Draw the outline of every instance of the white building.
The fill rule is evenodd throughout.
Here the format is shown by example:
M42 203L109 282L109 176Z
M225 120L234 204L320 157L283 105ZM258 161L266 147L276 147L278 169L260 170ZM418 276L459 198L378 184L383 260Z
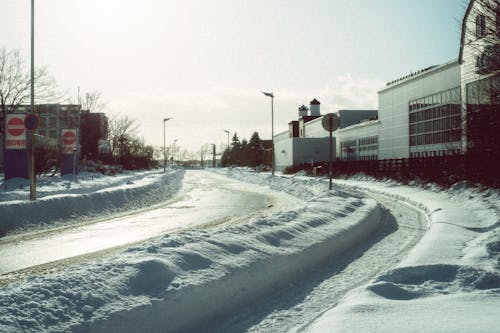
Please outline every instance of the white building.
M392 81L378 92L378 115L376 110L338 110L341 126L334 133L336 145L336 157L343 160L388 159L396 159L412 157L428 157L462 153L478 147L493 150L498 149L500 128L500 79L498 65L500 61L500 47L498 35L500 5L497 0L471 0L465 13L462 25L461 47L458 59L440 65L432 66ZM315 98L311 103L311 115L307 116L307 108L303 106L299 109L300 120L290 122L290 130L285 134L275 137L276 141L328 137L329 133L322 128L318 102ZM283 159L279 163L291 165L295 163L294 154L302 155L314 151L316 156L323 156L317 150L319 146L309 147L300 143L300 149L281 149L295 152L287 159ZM277 148L277 160L280 153ZM311 160L318 160L308 155Z

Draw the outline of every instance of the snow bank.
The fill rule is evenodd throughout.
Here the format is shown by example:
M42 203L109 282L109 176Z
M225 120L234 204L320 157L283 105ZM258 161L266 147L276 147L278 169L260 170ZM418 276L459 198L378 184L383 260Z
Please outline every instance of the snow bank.
M216 323L218 316L227 316L261 297L301 279L309 270L332 257L338 256L349 247L366 239L378 228L385 213L374 200L359 196L351 196L335 191L323 193L320 185L310 186L299 181L279 178L271 181L272 186L285 188L290 192L299 191L309 199L304 206L239 225L227 225L212 229L201 229L166 235L146 242L108 259L68 267L63 271L44 276L39 276L5 286L0 292L0 332L59 332L71 330L75 332L169 332L183 330L205 330ZM323 194L314 197L313 191Z
M340 305L328 311L305 331L309 332L498 332L498 310L500 306L500 230L498 191L473 189L458 183L446 192L430 185L425 189L399 185L395 183L385 184L363 180L357 181L336 181L342 185L384 194L418 206L428 213L430 228L420 242L396 268L382 274L365 286L348 293Z
M164 174L157 171L137 173L116 178L108 176L88 176L76 183L61 178L50 182L42 180L38 190L38 199L32 202L28 200L22 185L25 180L10 180L3 185L2 201L0 203L0 230L4 232L21 227L59 224L69 224L79 220L102 216L110 213L141 208L166 200L178 191L180 187L184 171L176 170ZM22 196L25 200L19 200Z

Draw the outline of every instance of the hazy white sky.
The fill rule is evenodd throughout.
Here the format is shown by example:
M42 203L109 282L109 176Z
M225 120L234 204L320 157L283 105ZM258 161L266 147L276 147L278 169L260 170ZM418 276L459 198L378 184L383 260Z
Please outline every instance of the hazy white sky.
M321 102L321 113L334 112L340 108L377 108L377 91L384 87L386 82L419 69L458 58L461 19L465 10L466 0L176 0L35 0L35 65L45 65L76 103L78 85L82 92L99 90L107 104L104 112L130 115L141 123L140 131L148 143L159 146L163 144L163 117L173 117L167 124L167 144L178 138L177 145L195 151L206 143L226 144L227 138L226 129L242 138L250 138L251 133L258 131L263 139L269 139L271 130L270 100L260 91L272 91L275 95L275 133L286 130L290 120L296 119L298 107L316 98ZM30 48L30 0L0 0L0 46L20 49L28 63Z

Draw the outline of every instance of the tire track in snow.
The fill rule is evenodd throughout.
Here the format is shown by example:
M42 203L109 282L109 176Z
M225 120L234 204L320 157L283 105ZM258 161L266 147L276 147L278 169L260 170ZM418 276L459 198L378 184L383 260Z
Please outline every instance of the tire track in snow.
M426 231L427 222L425 217L421 211L382 194L368 193L368 195L379 202L385 209L385 216L383 226L368 242L346 252L339 258L333 258L322 266L311 272L307 280L298 281L269 296L268 300L259 302L259 306L266 304L264 308L257 309L249 307L230 320L216 327L214 331L227 332L239 331L244 332L301 332L317 318L332 307L336 306L348 291L368 283L371 279L394 266L405 257L411 248L416 245Z

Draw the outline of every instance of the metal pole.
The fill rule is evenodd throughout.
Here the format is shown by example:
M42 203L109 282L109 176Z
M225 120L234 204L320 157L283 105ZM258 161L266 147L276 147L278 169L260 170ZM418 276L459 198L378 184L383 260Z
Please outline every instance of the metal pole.
M166 122L164 118L163 125L163 148L164 166L163 171L165 174L166 170L166 145L165 124Z
M329 132L330 136L329 149L329 158L330 156L329 163L329 190L332 190L332 161L333 157L332 150L332 138L333 118L331 117L329 117L329 127L330 131Z
M273 111L274 99L274 95L275 94L271 93L271 120L272 126L271 130L272 142L272 173L273 177L275 173L275 168L274 143L274 116Z
M30 200L32 201L36 200L36 186L35 163L35 138L34 131L30 131L30 168L29 172L30 180ZM31 114L35 114L34 107L34 95L35 91L34 86L34 0L31 0L31 104Z
M177 140L176 138L173 143L172 159L172 167L174 166L175 162L175 144Z
M213 153L212 151L213 156L212 167L215 168L216 166L216 145L214 144L212 144L213 148Z

